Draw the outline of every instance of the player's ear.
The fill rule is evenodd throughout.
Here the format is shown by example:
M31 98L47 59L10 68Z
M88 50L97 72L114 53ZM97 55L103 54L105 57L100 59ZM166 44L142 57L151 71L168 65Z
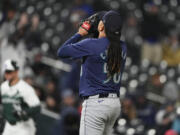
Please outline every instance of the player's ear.
M98 27L98 31L100 32L104 31L104 25L102 21L100 21Z

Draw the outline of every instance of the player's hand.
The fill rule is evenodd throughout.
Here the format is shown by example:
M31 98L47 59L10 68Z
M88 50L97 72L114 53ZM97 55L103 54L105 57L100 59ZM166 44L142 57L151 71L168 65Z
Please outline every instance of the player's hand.
M83 22L78 31L78 33L82 36L83 36L87 35L89 30L90 30L91 26L88 21L84 21L86 22Z
M84 29L80 27L78 31L78 35L79 34L82 36L84 36L88 34L88 32Z
M18 120L17 119L13 117L8 117L10 118L5 118L11 125L15 125Z
M28 118L27 113L24 111L14 111L13 115L18 119L21 120L27 120Z

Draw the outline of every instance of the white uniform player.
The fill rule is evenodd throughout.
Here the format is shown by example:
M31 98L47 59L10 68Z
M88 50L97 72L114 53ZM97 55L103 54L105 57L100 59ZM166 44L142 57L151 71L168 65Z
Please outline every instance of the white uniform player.
M33 118L36 114L40 112L40 102L38 98L35 93L34 89L28 84L24 81L19 79L18 76L18 67L15 61L9 60L7 60L4 65L5 77L6 81L2 83L0 93L1 91L1 96L3 108L3 117L4 117L6 121L4 130L2 135L35 135L36 130L35 125Z

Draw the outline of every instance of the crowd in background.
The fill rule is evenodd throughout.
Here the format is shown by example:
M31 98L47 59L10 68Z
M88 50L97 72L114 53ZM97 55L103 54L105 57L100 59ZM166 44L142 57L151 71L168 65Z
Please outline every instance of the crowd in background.
M113 9L118 10L123 17L124 23L121 39L126 41L128 51L128 55L126 63L126 67L122 79L122 85L120 92L122 107L122 112L115 126L115 131L117 134L138 135L143 135L146 133L150 135L156 134L161 135L175 135L180 134L180 111L179 107L180 97L180 0L89 0L72 0L68 1L62 0L2 0L0 3L0 52L1 66L6 59L13 59L17 60L20 66L20 76L33 86L42 103L50 110L57 113L60 113L63 117L54 128L53 135L58 134L60 129L65 134L78 134L79 117L81 110L81 100L78 96L78 86L81 63L80 59L76 61L66 60L61 61L71 66L71 71L61 70L57 69L52 65L48 65L43 61L43 57L47 57L55 60L59 60L56 55L58 47L77 31L79 21L99 11ZM0 82L3 82L3 75L1 67L1 77Z

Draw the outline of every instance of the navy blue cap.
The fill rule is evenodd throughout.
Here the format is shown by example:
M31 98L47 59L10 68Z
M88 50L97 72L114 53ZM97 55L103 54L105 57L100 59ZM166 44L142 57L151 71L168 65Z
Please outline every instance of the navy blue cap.
M109 12L108 10L107 14L106 12L102 19L103 22L105 26L105 30L115 34L116 35L121 35L122 23L122 19L119 13L115 11L110 10Z

